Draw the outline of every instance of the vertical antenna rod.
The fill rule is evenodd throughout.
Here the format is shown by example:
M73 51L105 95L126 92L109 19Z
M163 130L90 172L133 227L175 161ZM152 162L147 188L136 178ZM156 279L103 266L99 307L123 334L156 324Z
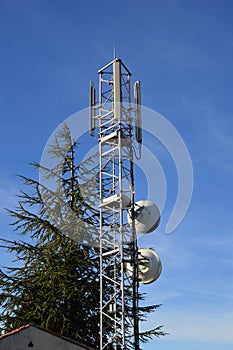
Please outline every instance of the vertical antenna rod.
M116 58L116 47L114 41L113 43L113 53L114 61Z

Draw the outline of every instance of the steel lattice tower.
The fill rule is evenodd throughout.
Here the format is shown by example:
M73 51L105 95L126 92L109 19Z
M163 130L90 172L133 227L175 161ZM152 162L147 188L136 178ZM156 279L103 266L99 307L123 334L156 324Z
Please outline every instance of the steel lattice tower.
M134 220L134 171L133 166L134 144L134 127L137 116L137 107L131 106L130 72L120 59L115 59L99 71L99 105L95 101L95 89L91 81L91 134L93 134L96 120L98 121L98 134L100 165L99 181L100 209L100 331L100 350L108 349L115 350L139 350L138 297L138 252ZM133 220L130 226L126 221L126 214L128 210ZM137 141L141 142L139 125L136 126ZM131 273L127 272L126 267L127 262L132 266ZM140 84L136 81L135 86Z

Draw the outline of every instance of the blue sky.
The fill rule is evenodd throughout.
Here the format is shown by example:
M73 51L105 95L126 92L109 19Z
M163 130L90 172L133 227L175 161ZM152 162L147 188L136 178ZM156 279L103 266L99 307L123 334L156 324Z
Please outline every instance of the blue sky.
M140 244L154 246L162 260L163 270L159 279L152 285L141 287L147 294L148 302L162 303L163 307L149 318L146 327L164 324L164 330L171 334L167 337L149 342L142 349L181 350L225 350L232 349L233 341L232 327L233 319L233 258L232 213L233 199L232 186L233 164L232 146L233 76L232 66L233 58L233 1L188 0L141 1L133 0L104 1L18 0L1 0L0 5L0 37L1 43L0 66L0 110L1 116L0 145L0 233L2 237L15 238L14 234L7 224L11 221L4 212L3 207L12 208L16 203L15 195L22 186L14 174L38 176L28 164L33 161L39 161L47 140L58 124L72 114L88 106L89 94L89 79L97 80L97 70L113 59L113 41L116 46L117 54L133 73L133 80L141 80L143 104L159 112L173 124L182 137L191 155L194 171L194 190L191 204L186 216L178 228L170 235L164 233L164 228L173 206L177 190L176 172L169 155L163 154L161 160L168 184L168 192L161 225L156 232L141 239ZM1 252L0 264L7 263L7 257ZM156 146L152 151L156 154Z

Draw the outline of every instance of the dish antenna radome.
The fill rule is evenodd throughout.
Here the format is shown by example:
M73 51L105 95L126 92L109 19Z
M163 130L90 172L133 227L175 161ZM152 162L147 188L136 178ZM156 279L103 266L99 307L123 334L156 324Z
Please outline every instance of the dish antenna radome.
M146 234L151 232L155 230L158 226L160 222L160 212L158 208L152 201L146 200L141 200L137 202L136 201L134 208L135 228L137 233ZM129 209L127 216L128 222L131 226L132 224L132 215Z
M161 261L157 254L156 254L154 250L147 248L142 248L138 249L138 258L139 276L138 274L140 284L149 284L157 280L160 275L162 270L162 266ZM132 264L128 263L127 262L126 268L128 273L131 275L133 274L132 268L133 270L133 268Z

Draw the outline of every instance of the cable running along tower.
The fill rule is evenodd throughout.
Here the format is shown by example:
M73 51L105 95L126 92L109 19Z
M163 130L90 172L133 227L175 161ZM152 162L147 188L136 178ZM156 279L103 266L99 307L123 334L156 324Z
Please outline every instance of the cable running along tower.
M139 350L138 288L140 283L149 283L157 279L161 271L160 261L155 253L148 249L138 249L136 232L147 233L155 229L159 222L159 213L157 208L151 201L141 201L134 203L134 157L140 157L142 137L140 84L138 80L134 85L134 103L131 102L131 73L121 60L117 58L98 71L99 75L99 101L96 103L96 90L91 80L90 87L90 134L94 136L95 128L98 128L99 158L99 201L100 223L99 241L100 247L100 350ZM152 219L152 226L147 227L148 216L158 216ZM139 231L142 223L145 227Z

